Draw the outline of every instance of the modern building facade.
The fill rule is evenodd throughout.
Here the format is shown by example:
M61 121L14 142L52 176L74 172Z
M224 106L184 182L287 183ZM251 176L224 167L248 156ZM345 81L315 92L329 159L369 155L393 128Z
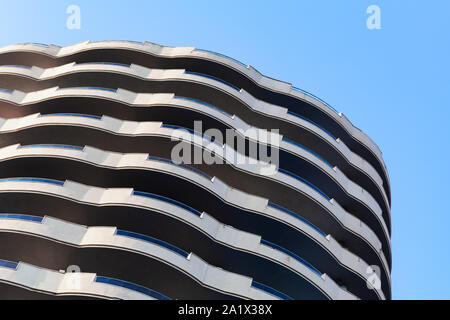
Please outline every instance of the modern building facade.
M346 118L320 99L287 83L266 77L250 66L220 54L191 47L167 47L145 42L106 41L81 43L66 47L27 44L11 45L0 50L0 299L368 299L391 299L390 205L391 201L389 178L381 152L373 141ZM223 163L179 163L173 160L173 151L181 141L173 138L182 128L192 139L182 140L193 151L221 158ZM264 174L264 160L248 152L252 146L259 148L269 143L249 133L257 129L280 130L272 135L271 145L278 155L275 172ZM195 121L201 121L203 131L213 129L224 135L231 131L244 142L246 152L240 153L230 141L219 141L196 130ZM247 162L237 162L237 153ZM216 150L227 150L221 156Z

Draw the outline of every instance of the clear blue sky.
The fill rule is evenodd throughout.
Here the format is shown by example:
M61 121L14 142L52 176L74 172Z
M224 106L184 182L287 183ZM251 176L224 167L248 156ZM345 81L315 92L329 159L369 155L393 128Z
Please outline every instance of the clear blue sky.
M0 46L21 42L36 42L67 45L86 40L126 40L149 41L165 45L182 46L186 45L221 52L253 66L266 75L289 82L314 93L348 116L355 125L363 129L380 147L389 170L392 186L393 297L399 299L450 299L450 259L449 240L450 212L448 203L450 172L449 160L450 116L450 2L446 0L424 1L349 0L345 1L199 1L195 0L175 1L86 1L78 0L38 1L0 0ZM66 29L66 8L73 3L81 8L81 30ZM367 7L374 4L381 8L381 30L368 30L366 26Z

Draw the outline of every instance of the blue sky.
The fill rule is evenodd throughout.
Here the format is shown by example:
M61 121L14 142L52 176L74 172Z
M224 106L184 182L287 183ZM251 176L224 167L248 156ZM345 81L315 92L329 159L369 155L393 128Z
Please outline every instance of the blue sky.
M0 0L0 46L22 42L35 42L67 45L86 40L126 40L149 41L165 45L189 46L216 51L233 57L256 68L267 76L290 82L317 95L345 114L353 123L369 135L380 146L390 174L392 190L393 297L397 299L450 299L450 256L449 243L450 209L446 201L449 197L450 80L450 2L445 0L425 1L384 1L378 0L318 1L200 1L196 0L174 1L91 1L73 0L9 1ZM71 3L81 8L81 30L66 29L66 9ZM374 4L381 8L381 30L370 30L366 27L367 7Z

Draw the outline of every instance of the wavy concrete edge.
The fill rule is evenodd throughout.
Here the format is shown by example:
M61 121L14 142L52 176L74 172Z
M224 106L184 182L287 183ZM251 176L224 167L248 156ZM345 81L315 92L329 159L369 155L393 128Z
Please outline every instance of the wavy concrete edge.
M173 47L163 46L149 42L139 43L123 41L103 41L97 42L85 41L70 46L62 47L54 45L44 46L36 44L16 44L0 48L0 54L12 52L31 52L56 58L73 55L73 54L94 49L105 49L109 48L134 50L152 55L170 58L181 57L188 57L204 59L224 65L239 72L260 86L269 90L285 94L296 98L300 100L308 102L332 118L346 130L354 139L359 141L364 145L377 157L385 172L388 182L389 176L382 155L381 151L375 142L367 135L358 128L353 125L343 113L338 113L332 110L325 104L321 101L304 93L295 90L291 84L277 80L263 75L254 68L250 66L245 66L232 59L219 54L199 50L194 47Z
M149 81L160 81L177 79L181 81L193 81L201 83L225 92L241 102L254 111L259 113L263 113L281 118L304 128L318 136L329 144L343 156L349 164L366 174L377 186L380 189L385 201L387 208L390 208L389 201L383 186L383 182L379 174L369 162L349 149L339 138L333 139L319 127L307 121L287 113L287 109L281 107L266 103L251 96L244 91L240 92L231 89L217 80L205 78L197 75L186 74L184 69L170 69L166 70L158 69L151 69L133 64L129 67L125 67L116 65L96 64L82 64L70 63L59 67L43 69L38 67L33 67L30 69L19 68L11 66L0 66L0 74L6 74L31 78L37 81L43 81L56 78L62 75L93 71L98 72L111 72L125 75ZM139 98L131 99L129 94L123 98L119 96L121 91L138 95L140 93L134 93L123 89L119 89L117 98L122 102L130 104L134 104ZM237 118L236 121L245 127L249 126L235 115L231 115L227 118ZM278 110L285 110L285 114L281 113ZM174 103L169 100L169 104Z
M152 210L175 218L194 227L201 232L205 233L214 241L217 237L214 236L218 229L217 228L210 232L204 232L208 230L206 226L211 225L212 222L217 225L219 224L216 219L206 213L202 213L200 217L185 209L175 205L159 200L133 195L133 189L129 188L111 188L107 189L89 186L67 180L64 182L63 186L39 182L5 181L0 181L0 192L23 192L43 194L61 198L79 203L97 206L104 206L113 205L134 207ZM273 208L267 208L268 201L258 197L252 196L247 196L243 193L232 188L229 197L234 197L241 203L253 203L253 209L260 207L259 211L266 212L270 209L268 216L274 216L284 222L287 215L288 214L280 215L280 211L276 212ZM341 246L330 236L326 238L322 237L321 242L326 244L326 241L335 246L335 250ZM367 268L363 260L358 257L353 262L363 263L354 270L361 270L362 265ZM311 233L313 228L306 225L308 227L296 227L301 230L307 230ZM299 221L293 217L290 218L294 225L299 225ZM226 192L226 185L217 183L222 187L222 192ZM342 258L345 254L352 255L349 251L346 252L342 250L341 254ZM385 264L386 260L380 260ZM378 252L379 256L384 257Z
M165 128L161 128L161 122L143 122L139 123L135 122L125 122L113 118L103 117L101 121L95 119L76 117L71 117L72 123L68 121L68 117L63 116L59 117L39 117L38 114L22 118L21 121L29 121L25 119L31 117L36 119L39 121L45 121L49 123L61 124L62 123L69 125L73 124L82 120L84 126L96 128L109 132L124 134L139 135L145 132L146 135L160 136L170 138L174 133L175 129ZM289 184L289 181L284 181L285 184L290 185L297 185L297 188L303 189L307 188L311 192L322 198L315 190L304 184L282 173L277 172L277 175L290 180L292 184ZM241 165L238 169L246 172L250 172L253 174L258 174L263 169L259 169L256 165L247 166L247 169ZM381 247L380 243L377 237L375 236L372 246L378 249ZM234 156L232 148L228 148L226 154L231 156L229 158L233 159L232 156ZM323 201L327 199L321 199L326 205L332 203L338 205L336 201ZM206 149L216 151L214 148L216 145L206 146ZM368 226L359 223L358 219L356 225L360 225L364 228ZM197 142L191 135L191 141ZM311 199L314 200L314 196L309 195ZM209 141L204 141L205 145L209 143ZM98 125L100 121L101 126ZM227 162L232 163L232 161Z
M288 175L278 171L272 171L272 169L262 162L251 163L247 160L245 164L239 164L235 163L236 156L236 151L227 145L223 145L211 142L205 138L200 137L187 132L182 132L178 129L164 128L161 122L139 122L123 121L109 117L103 116L101 120L102 124L109 121L109 130L104 127L107 131L120 132L124 131L133 134L143 134L170 138L175 137L179 137L181 141L186 141L195 145L199 145L210 152L214 152L217 158L221 159L236 169L248 174L252 174L263 178L272 180L285 185L307 196L313 201L319 204L342 224L355 233L355 228L348 227L349 223L362 228L369 228L366 224L343 209L335 199L326 200L319 192L306 184ZM380 211L376 217L384 232L387 252L390 254L390 239L388 230ZM371 231L374 237L371 245L376 249L380 249L381 243L378 237ZM89 121L91 127L95 122L97 129L99 120L83 118L83 121ZM39 117L39 114L28 116L35 119L50 118L57 118L55 117ZM25 122L28 117L19 118L21 122ZM263 174L269 170L271 175Z
M13 286L21 287L28 290L50 295L63 296L84 296L108 299L135 300L155 300L155 298L133 290L113 285L95 282L97 275L92 273L70 273L43 268L19 261L15 269L0 266L0 282ZM75 281L77 285L74 285Z
M5 231L31 234L80 248L97 247L124 250L147 256L160 261L184 273L202 285L213 290L243 298L255 300L266 299L275 297L251 286L252 278L224 270L209 264L193 253L185 257L157 244L116 234L117 227L87 227L46 216L42 223L38 223L27 221L19 221L4 219L0 219L0 229ZM223 237L230 238L240 241L254 239L247 249L260 255L268 257L272 260L283 260L296 267L290 269L302 270L301 276L311 283L326 295L335 299L355 299L356 297L339 287L328 277L313 276L313 272L308 269L296 260L289 259L287 255L282 252L257 243L260 237L228 228Z
M243 130L255 129L236 117L236 125L229 123L228 119L230 118L218 111L207 107L201 104L195 104L191 102L185 102L184 106L174 99L174 94L148 94L136 93L126 90L120 89L116 92L112 92L101 90L95 90L83 88L67 88L61 89L56 87L28 93L24 93L16 90L12 93L10 99L5 99L10 103L21 106L34 104L44 101L65 97L70 97L74 96L78 97L87 96L112 101L133 107L140 107L164 104L171 106L180 106L189 108L198 112L210 115L225 124L230 125L233 129L237 126ZM381 207L371 194L369 193L360 186L346 177L344 173L337 168L333 170L319 158L315 156L307 160L316 166L321 165L320 169L333 179L336 183L340 184L346 194L360 202L379 217L381 214ZM390 220L390 207L388 203L387 197L384 197L385 202L384 206L387 214ZM296 150L292 152L292 150L288 151L299 157L301 153L306 153L299 147L295 146ZM286 146L290 143L282 143L282 136L275 135L274 139L278 139L278 145ZM343 181L340 183L336 176L341 176ZM375 184L379 189L383 189L379 184ZM2 94L0 91L0 100L2 100ZM384 224L386 223L382 217L381 218ZM386 235L389 237L389 230ZM384 228L388 229L387 224Z
M267 199L256 197L247 193L231 188L216 178L208 179L194 171L169 163L163 163L157 160L148 159L148 154L127 154L105 151L87 146L80 150L45 147L22 148L18 144L0 149L0 162L21 157L50 157L67 159L82 162L102 168L115 169L133 169L163 172L170 175L176 176L197 185L218 197L224 202L238 208L243 208L278 220L281 218L283 222L292 226L291 220L295 220L295 228L308 236L330 253L333 258L341 265L366 280L366 272L368 265L364 260L345 249L330 235L324 237L315 229L307 224L277 209L268 207L263 208L258 202L268 203ZM390 275L384 266L385 273L390 281Z

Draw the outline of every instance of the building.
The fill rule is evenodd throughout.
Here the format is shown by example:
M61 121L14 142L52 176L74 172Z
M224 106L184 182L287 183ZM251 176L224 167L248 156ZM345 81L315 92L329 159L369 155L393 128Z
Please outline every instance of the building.
M82 43L66 47L27 44L11 45L0 50L0 239L0 299L114 298L119 299L391 299L390 198L389 177L380 151L374 142L343 115L315 96L291 85L262 75L252 67L220 54L191 47L167 47L145 42L104 41ZM280 130L269 143L278 156L276 171L264 175L262 158L250 166L251 148L268 144L248 132L255 128ZM173 150L181 142L172 138L181 128L193 140L184 142L195 152L223 157L223 164L191 163L180 164L173 160ZM212 151L234 151L234 145L195 131L195 121L201 121L202 130L213 129L225 135L232 131L245 142L243 164Z

